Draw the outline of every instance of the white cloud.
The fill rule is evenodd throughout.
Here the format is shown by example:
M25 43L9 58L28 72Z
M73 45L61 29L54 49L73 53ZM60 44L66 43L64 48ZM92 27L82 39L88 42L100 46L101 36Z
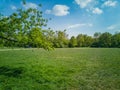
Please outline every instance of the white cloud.
M30 8L34 8L37 9L38 7L38 5L34 3L29 2L28 4L28 2L24 5L22 6L26 9Z
M10 6L12 10L16 10L17 9L16 6L12 5Z
M117 5L117 1L116 1L109 0L105 2L104 1L103 6L111 7L115 7Z
M76 3L82 8L86 8L93 0L75 0Z
M86 23L82 23L80 24L76 24L70 25L66 28L69 29L81 27L92 27L93 25L94 24Z
M98 14L102 14L103 12L103 10L98 7L96 8L95 6L99 4L99 1L95 0L75 0L75 2L79 5L81 9L85 9L88 13Z
M107 29L110 30L120 30L120 24L115 24L108 26Z
M112 25L107 27L108 30L112 30L116 28L116 25Z
M52 14L56 16L64 16L69 14L70 12L69 11L69 7L65 5L56 5L51 9L53 10L46 10L47 15L48 14Z
M102 14L103 12L100 8L96 7L98 8L93 8L93 9L92 13L97 14Z

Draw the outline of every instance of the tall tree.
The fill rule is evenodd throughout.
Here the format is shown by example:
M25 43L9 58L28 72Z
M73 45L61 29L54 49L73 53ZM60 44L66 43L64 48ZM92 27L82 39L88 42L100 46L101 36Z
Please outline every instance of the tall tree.
M92 47L99 47L99 38L101 34L100 32L95 32L93 36L93 42L91 46Z
M73 35L69 41L69 47L76 47L77 45L77 41L75 37Z
M100 32L95 32L94 34L94 38L99 38L101 34Z
M76 38L77 40L77 47L82 47L84 43L85 39L84 41L84 37L83 34L79 34Z
M57 47L61 48L66 47L68 47L68 41L69 43L68 39L68 35L66 34L66 30L62 31L56 31L54 42L54 46Z
M120 49L120 33L117 33L113 35L112 38L112 47L119 47Z
M99 38L99 46L102 47L111 47L112 42L111 41L112 34L108 33L110 32L104 32L106 33L102 33Z
M18 46L24 46L29 44L31 45L31 39L28 38L32 38L32 40L34 44L32 44L33 46L35 45L36 47L40 47L40 46L46 49L48 49L52 48L51 44L49 44L49 43L44 36L45 36L44 33L43 27L47 26L47 24L48 20L43 18L42 13L43 12L39 10L41 9L31 8L27 8L29 9L21 10L23 9L18 9L17 12L16 12L11 15L7 17L5 17L1 19L0 20L0 36L2 39L6 39L6 42L10 42L13 41L17 42ZM24 5L26 5L26 2L23 2ZM41 8L41 5L39 5L40 7L38 8ZM34 37L34 41L33 39Z
M93 42L93 38L90 36L84 35L84 41L85 39L84 43L84 47L90 47L91 46Z

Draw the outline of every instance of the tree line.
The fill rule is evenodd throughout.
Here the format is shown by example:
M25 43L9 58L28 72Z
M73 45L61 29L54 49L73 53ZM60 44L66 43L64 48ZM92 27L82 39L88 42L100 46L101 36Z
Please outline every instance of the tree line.
M43 14L41 10L40 12L41 9L29 8L27 9L17 9L17 11L8 16L7 17L1 14L0 15L0 47L29 47L27 48L34 47L43 48L47 50L49 50L55 48L79 47L119 47L120 49L120 33L116 33L113 35L108 32L102 33L97 32L93 35L95 36L89 36L85 34L80 34L75 37L76 36L72 36L69 40L66 30L62 31L61 30L55 31L51 30L50 28L46 29L42 29L47 26L48 19L43 18ZM39 8L41 8L41 4L39 4ZM25 2L22 3L25 4Z
M68 48L79 47L98 47L98 48L102 47L109 48L113 47L120 48L120 33L110 34L112 33L106 32L102 33L98 32L94 33L94 34L93 36L89 36L86 34L79 34L75 37L76 36L71 36L70 40L68 37L68 33L67 35L66 30L62 31L55 31L57 32L50 31L48 35L48 40L52 43L53 47L60 48L65 48L70 47Z
M102 47L109 48L113 47L120 48L120 33L116 33L112 35L111 33L107 32L102 33L98 32L97 32L93 34L95 35L93 36L89 36L84 34L80 34L76 37L72 36L69 42L69 47Z

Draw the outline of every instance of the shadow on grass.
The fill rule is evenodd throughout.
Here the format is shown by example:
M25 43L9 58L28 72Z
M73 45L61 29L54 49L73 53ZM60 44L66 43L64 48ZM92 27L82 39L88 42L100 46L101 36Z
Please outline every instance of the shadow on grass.
M4 66L0 67L0 75L2 75L10 77L16 77L14 78L20 77L23 72L24 72L24 68L23 67L15 68L7 66Z

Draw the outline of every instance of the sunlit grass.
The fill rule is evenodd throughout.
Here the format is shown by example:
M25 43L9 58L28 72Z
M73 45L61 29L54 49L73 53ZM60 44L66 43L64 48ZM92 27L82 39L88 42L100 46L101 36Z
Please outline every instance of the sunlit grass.
M18 50L12 49L14 50L1 50L0 53L0 90L119 90L120 88L120 49L115 48L117 49L98 48L100 49L92 48L78 48L80 49L75 48L67 49L68 48L64 48L62 49L56 49L53 51L49 51L49 52L42 49L31 49L25 50L27 49Z

